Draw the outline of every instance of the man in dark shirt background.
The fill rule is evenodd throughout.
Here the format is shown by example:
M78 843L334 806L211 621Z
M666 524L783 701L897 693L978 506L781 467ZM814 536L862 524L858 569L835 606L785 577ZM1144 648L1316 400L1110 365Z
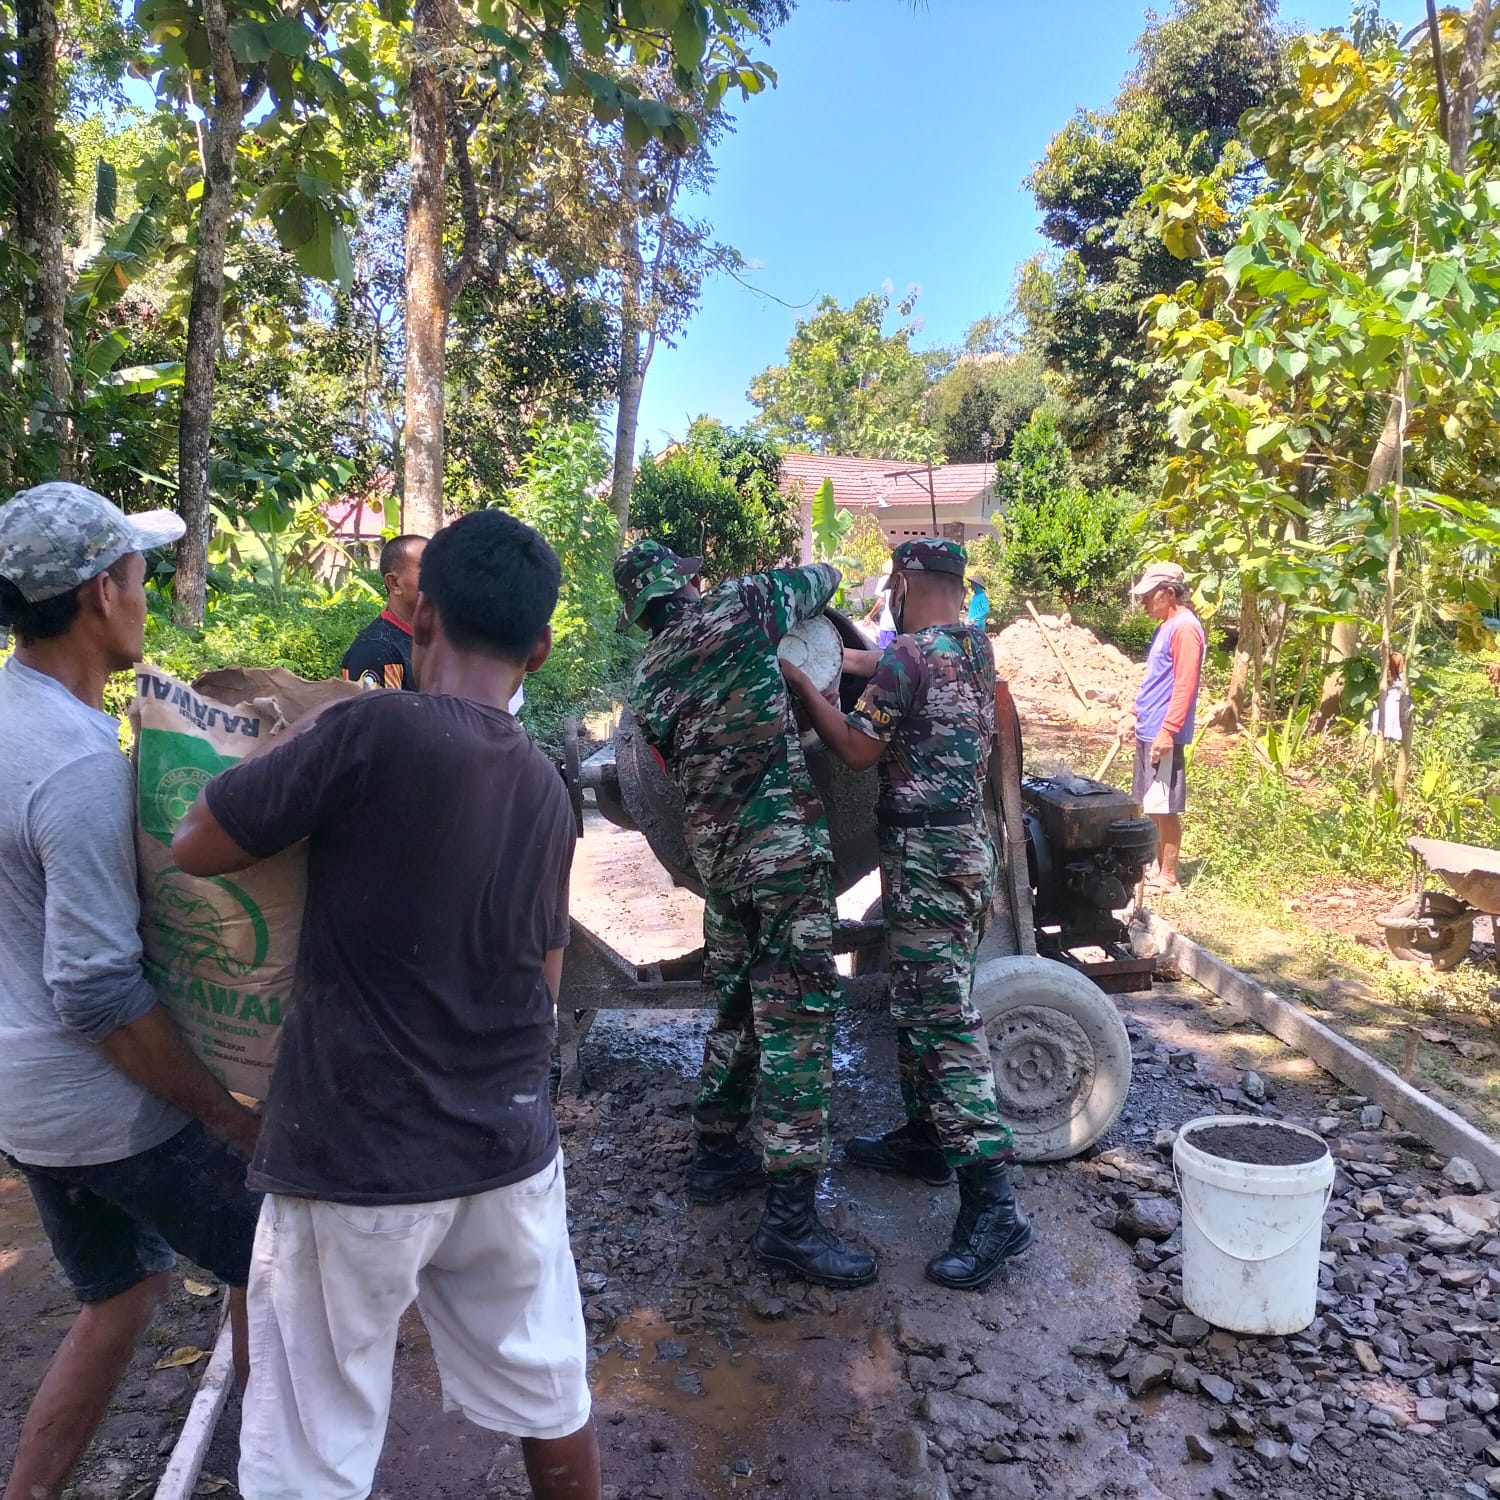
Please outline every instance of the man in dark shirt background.
M308 839L308 891L297 978L249 1177L266 1192L250 1274L251 1377L244 1404L239 1489L246 1500L369 1495L388 1419L398 1322L416 1300L441 1374L444 1403L485 1428L518 1436L538 1500L600 1500L599 1462L586 1379L586 1339L567 1225L563 1165L548 1087L574 842L572 812L557 771L506 709L525 675L546 661L560 580L558 559L540 535L504 512L466 515L427 544L412 625L418 692L370 692L334 704L287 738L213 780L182 822L172 847L180 869L195 875L224 875ZM412 856L394 865L386 856L394 837Z
M371 687L416 689L412 669L412 625L419 589L420 562L428 539L412 534L398 536L383 544L378 564L387 596L386 608L356 638L342 659L342 678Z

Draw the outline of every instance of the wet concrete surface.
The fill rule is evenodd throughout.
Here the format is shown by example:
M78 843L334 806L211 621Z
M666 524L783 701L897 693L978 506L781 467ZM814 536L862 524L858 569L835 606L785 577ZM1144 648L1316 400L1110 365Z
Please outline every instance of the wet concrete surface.
M1424 1453L1447 1463L1440 1439L1388 1437L1356 1454L1321 1453L1319 1466L1342 1476L1263 1464L1249 1448L1208 1437L1217 1404L1200 1394L1165 1389L1133 1401L1098 1363L1069 1352L1082 1341L1125 1335L1139 1317L1138 1270L1128 1244L1094 1222L1112 1186L1090 1162L1020 1170L1022 1199L1038 1225L1038 1244L983 1294L950 1294L924 1280L923 1261L946 1240L956 1195L833 1165L825 1180L821 1207L842 1232L879 1252L882 1274L874 1287L838 1294L771 1278L754 1266L745 1247L760 1207L754 1196L713 1210L687 1207L682 1186L690 1150L689 1100L704 1020L664 1012L604 1017L589 1042L590 1094L562 1105L576 1250L584 1277L607 1492L620 1500L642 1497L783 1496L1220 1496L1247 1495L1400 1497L1440 1493L1406 1478ZM1237 1084L1236 1037L1206 1024L1201 990L1173 984L1123 1002L1142 1061L1128 1109L1106 1146L1129 1153L1165 1127L1227 1107L1204 1092ZM419 1330L403 1346L395 1419L418 1443L388 1443L377 1493L525 1495L518 1452L452 1417L438 1417ZM881 1127L897 1119L893 1033L881 1014L846 1015L838 1030L837 1134ZM1277 1079L1277 1106L1290 1118L1324 1111L1332 1084L1294 1058ZM1159 1048L1190 1047L1200 1061L1192 1071L1154 1060ZM1190 1432L1216 1455L1208 1462L1189 1457Z
M707 1017L673 1011L603 1015L585 1045L588 1091L558 1106L568 1166L571 1227L584 1295L606 1494L616 1500L868 1496L876 1500L951 1500L951 1496L1180 1497L1203 1500L1274 1493L1295 1500L1401 1500L1461 1494L1474 1466L1431 1428L1381 1429L1343 1453L1314 1442L1308 1468L1254 1453L1249 1432L1223 1434L1221 1406L1200 1392L1163 1386L1134 1401L1104 1360L1071 1350L1114 1339L1141 1355L1142 1286L1155 1252L1135 1250L1107 1227L1121 1182L1116 1162L1162 1166L1151 1148L1162 1128L1230 1108L1254 1035L1217 1024L1225 1018L1195 986L1165 985L1149 997L1121 997L1138 1058L1131 1098L1100 1159L1017 1171L1020 1197L1038 1225L1037 1244L982 1294L951 1293L925 1281L923 1262L947 1240L957 1192L900 1183L832 1162L820 1207L840 1231L880 1254L881 1276L874 1286L842 1294L770 1277L753 1264L747 1244L760 1210L756 1194L713 1209L688 1206L683 1186L691 1149L690 1102ZM390 1425L374 1493L392 1499L527 1495L518 1444L442 1411L439 1384L419 1318L403 1323ZM674 891L633 835L613 832L587 839L573 898L581 916L639 963L695 945L699 907L687 892ZM0 1393L0 1454L69 1312L68 1298L9 1179L0 1182L0 1273L8 1363ZM892 1027L882 1012L847 1013L838 1024L834 1135L885 1128L899 1119ZM110 1500L149 1493L160 1436L185 1408L188 1377L136 1436L105 1433L80 1494ZM1257 1065L1276 1086L1275 1108L1294 1121L1326 1114L1335 1086L1307 1063L1282 1051ZM235 1412L232 1404L204 1467L210 1476L234 1476ZM1280 1357L1269 1341L1240 1340L1242 1361ZM126 1393L109 1421L135 1423L139 1402ZM136 1361L148 1381L159 1339ZM1392 1405L1409 1402L1421 1381L1391 1393ZM1212 1458L1190 1457L1190 1435Z

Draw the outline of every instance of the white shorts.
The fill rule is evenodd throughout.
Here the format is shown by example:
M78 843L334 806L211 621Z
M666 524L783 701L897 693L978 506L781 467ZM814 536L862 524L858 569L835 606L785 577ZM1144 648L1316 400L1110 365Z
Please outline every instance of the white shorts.
M482 1427L524 1438L560 1439L582 1428L590 1414L584 1322L567 1227L561 1152L549 1166L528 1180L473 1197L410 1205L363 1207L278 1195L264 1198L248 1282L250 1378L244 1401L238 1486L245 1500L363 1500L370 1492L388 1421L398 1321L415 1299L431 1339L447 1410L459 1410Z

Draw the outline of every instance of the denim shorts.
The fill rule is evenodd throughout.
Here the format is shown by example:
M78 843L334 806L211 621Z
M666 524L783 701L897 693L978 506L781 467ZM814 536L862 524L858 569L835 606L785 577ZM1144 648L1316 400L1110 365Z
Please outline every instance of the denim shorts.
M148 1277L172 1269L177 1252L236 1288L246 1285L261 1195L246 1188L246 1164L196 1121L153 1148L118 1161L84 1166L41 1166L12 1162L25 1178L53 1252L81 1303L101 1302L121 1294Z

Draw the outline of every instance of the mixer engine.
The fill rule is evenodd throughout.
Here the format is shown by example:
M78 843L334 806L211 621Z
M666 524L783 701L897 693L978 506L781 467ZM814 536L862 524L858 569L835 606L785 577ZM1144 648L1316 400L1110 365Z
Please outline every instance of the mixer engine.
M1062 948L1124 941L1129 934L1114 913L1127 905L1137 884L1156 855L1157 835L1152 819L1140 816L1140 805L1128 795L1106 784L1064 770L1051 776L1024 780L1022 789L1029 872L1034 890L1039 942L1051 936L1044 929L1060 929L1053 939Z

